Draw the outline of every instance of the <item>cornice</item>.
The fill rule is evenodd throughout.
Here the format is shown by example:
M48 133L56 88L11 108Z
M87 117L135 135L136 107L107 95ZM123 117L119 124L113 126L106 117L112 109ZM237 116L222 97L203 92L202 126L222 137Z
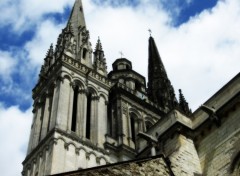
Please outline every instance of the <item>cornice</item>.
M111 89L112 83L107 77L102 75L98 73L92 69L83 64L78 60L72 58L66 55L63 55L62 60L63 65L70 69L75 71L77 73L88 79L88 81L91 81L99 85L107 90Z

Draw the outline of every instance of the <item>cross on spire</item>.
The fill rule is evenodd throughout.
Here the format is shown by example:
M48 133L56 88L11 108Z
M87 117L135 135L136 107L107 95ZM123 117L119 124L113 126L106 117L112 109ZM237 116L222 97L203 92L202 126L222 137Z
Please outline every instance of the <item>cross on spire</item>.
M121 56L122 59L124 55L122 51L119 52Z
M151 28L150 30L149 28L148 31L151 37L152 32Z

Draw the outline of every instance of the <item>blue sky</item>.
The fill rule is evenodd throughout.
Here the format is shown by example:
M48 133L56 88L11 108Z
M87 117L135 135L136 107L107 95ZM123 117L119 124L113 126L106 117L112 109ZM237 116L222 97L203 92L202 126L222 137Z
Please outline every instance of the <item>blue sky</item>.
M39 64L29 69L27 73L20 70L16 70L10 75L12 80L11 84L22 93L18 95L12 93L14 92L7 90L2 90L9 86L9 82L4 81L1 76L0 81L1 87L0 98L4 106L8 107L14 105L18 105L22 111L28 109L32 102L31 99L31 90L36 82L37 76L39 69ZM190 18L202 12L203 10L211 8L215 6L217 2L216 0L205 0L201 1L191 0L187 1L183 0L169 1L163 0L159 0L157 3L171 16L172 24L176 28L187 22ZM37 31L36 32L37 23L34 23L19 33L18 31L14 30L14 24L10 24L6 23L1 24L0 29L0 50L12 53L20 53L24 47L28 41L32 40ZM92 0L97 6L101 6L102 4L115 8L119 8L126 7L134 9L141 5L141 0L125 0L127 1L105 0L101 1L97 0ZM41 15L42 20L50 19L59 24L65 23L68 18L69 14L71 10L70 6L65 6L63 13L59 12L49 12ZM23 66L22 62L17 62L19 67ZM19 57L27 57L23 54L28 54L26 53L21 53L24 56ZM27 78L35 78L30 80ZM13 59L19 59L18 57ZM44 53L45 51L41 51Z
M83 0L86 21L90 34L93 48L99 35L100 36L110 72L114 60L120 57L119 51L123 51L125 57L132 61L134 70L147 77L147 43L149 35L147 29L151 29L169 76L178 96L177 90L181 88L190 106L194 110L204 102L239 72L239 67L240 48L240 1L234 0L163 0ZM21 169L20 162L24 159L32 117L31 111L32 105L31 91L37 81L39 71L45 55L51 43L55 44L59 33L65 25L72 7L74 0L33 1L30 6L28 0L1 0L0 9L2 13L0 21L0 140L9 139L0 147L5 149L7 154L16 156L14 160L18 167L14 170L7 170L7 160L3 156L0 160L1 163L6 160L6 166L0 166L0 170L7 175L20 175ZM4 130L10 128L14 130L9 134L5 134ZM9 148L9 144L14 144L15 148Z

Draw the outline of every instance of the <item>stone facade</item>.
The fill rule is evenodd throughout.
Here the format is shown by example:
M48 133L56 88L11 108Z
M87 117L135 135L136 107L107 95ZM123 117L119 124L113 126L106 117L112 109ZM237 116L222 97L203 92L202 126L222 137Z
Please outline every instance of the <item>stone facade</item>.
M40 72L38 82L33 91L33 120L26 158L23 162L23 176L35 176L59 174L64 175L175 175L185 176L208 175L240 175L240 86L240 73L235 77L192 114L181 90L178 101L160 56L153 37L149 37L149 48L148 83L146 83L145 77L134 71L132 64L127 58L119 58L112 64L113 68L108 74L103 48L99 38L94 51L89 40L89 32L86 27L81 0L76 0L69 21L59 36L55 50L51 44Z

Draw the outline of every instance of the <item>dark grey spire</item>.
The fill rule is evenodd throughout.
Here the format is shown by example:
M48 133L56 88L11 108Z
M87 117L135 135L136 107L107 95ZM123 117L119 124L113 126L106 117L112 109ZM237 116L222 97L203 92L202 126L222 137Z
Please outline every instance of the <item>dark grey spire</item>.
M148 75L148 95L150 100L156 103L162 108L168 111L169 110L173 109L177 104L177 99L176 101L174 90L169 79L168 78L166 71L160 56L156 45L154 39L150 35L149 42L149 46Z

